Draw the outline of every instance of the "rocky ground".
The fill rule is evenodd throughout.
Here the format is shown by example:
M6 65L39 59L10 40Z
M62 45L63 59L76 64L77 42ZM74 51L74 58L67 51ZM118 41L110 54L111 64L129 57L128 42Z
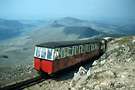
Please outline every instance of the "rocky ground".
M1 69L0 76L0 86L3 86L17 82L18 82L27 78L31 78L36 76L37 75L35 70L34 69L32 64L18 64L20 65L15 65L14 68L9 68L5 70L4 68L3 71Z
M62 77L60 77L60 80L51 79L30 87L23 89L26 90L135 90L135 36L131 36L133 37L126 37L118 38L109 42L108 46L108 50L97 60L94 61L91 68L90 66L88 70L86 67L81 66L77 72L73 74L68 73L67 76L66 75ZM61 79L64 78L65 76L67 77L68 77L68 75L72 77L66 79ZM72 74L74 75L72 76L71 74Z

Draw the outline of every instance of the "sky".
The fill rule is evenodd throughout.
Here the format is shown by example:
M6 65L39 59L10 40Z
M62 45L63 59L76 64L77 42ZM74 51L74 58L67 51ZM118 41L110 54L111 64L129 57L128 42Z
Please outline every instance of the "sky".
M38 19L55 18L64 17L71 16L69 17L87 18L125 18L135 18L135 0L0 0L0 18L15 19L33 19L31 20Z

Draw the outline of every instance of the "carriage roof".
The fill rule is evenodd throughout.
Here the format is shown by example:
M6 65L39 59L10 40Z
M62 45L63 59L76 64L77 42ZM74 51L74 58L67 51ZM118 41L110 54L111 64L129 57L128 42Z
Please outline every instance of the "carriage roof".
M72 46L79 45L93 43L98 42L102 39L89 39L87 40L81 40L67 41L61 41L51 42L47 42L36 45L37 47L41 47L52 48L56 48L63 47Z

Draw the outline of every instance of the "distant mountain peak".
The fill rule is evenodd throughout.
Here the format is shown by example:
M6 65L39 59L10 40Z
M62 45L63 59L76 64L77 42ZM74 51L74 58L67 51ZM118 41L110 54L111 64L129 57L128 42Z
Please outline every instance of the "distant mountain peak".
M51 25L52 26L58 27L59 26L81 26L85 23L88 23L85 21L77 18L71 17L63 17L63 18L56 20L55 19Z
M77 18L71 17L63 17L65 18L61 18L60 20L64 20L75 21L82 22L83 20Z

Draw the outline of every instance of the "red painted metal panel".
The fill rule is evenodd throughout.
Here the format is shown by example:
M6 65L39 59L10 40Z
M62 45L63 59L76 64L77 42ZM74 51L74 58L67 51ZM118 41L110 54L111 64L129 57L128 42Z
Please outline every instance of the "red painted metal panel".
M40 59L36 58L34 58L34 68L39 71L40 71Z
M83 62L87 60L89 60L95 56L98 56L99 53L98 52L100 51L96 50L90 53L77 55L75 56L63 59L57 60L54 61L54 66L53 64L54 69L53 72L56 72L68 67L72 66L81 62Z
M41 63L41 69L42 71L47 73L50 74L53 72L53 61L46 60L42 60Z

